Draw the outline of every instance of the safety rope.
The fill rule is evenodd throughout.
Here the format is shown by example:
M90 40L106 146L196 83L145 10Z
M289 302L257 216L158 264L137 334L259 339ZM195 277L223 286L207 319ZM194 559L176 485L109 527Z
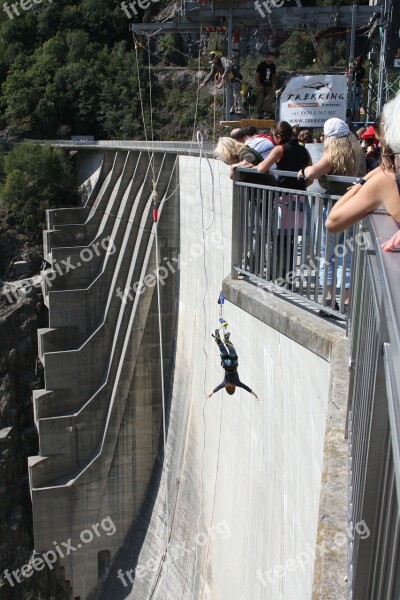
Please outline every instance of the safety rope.
M197 124L199 102L200 86L200 82L198 79L197 86L197 93L196 98L194 119L193 126L193 132L192 136L193 142L193 150L196 144L195 135ZM138 64L137 51L137 46L142 48L147 52L151 52L143 46L135 39L136 58L137 70L139 71ZM181 184L179 180L179 182L172 192L162 201L164 202L168 201L176 192L179 188ZM186 173L190 159L191 155L191 148L189 148L187 161L182 171L182 176ZM201 68L201 51L199 47L198 60L198 72ZM200 36L202 35L203 27L202 17L201 16L200 29ZM143 114L143 105L141 93L140 94L140 101L142 109L142 116ZM138 79L139 77L139 72L138 73Z
M167 446L165 393L164 372L163 349L162 326L161 297L160 290L160 267L158 243L158 204L157 181L155 175L155 162L154 141L153 118L152 92L151 75L150 52L148 58L149 97L151 138L152 146L152 161L151 166L153 174L152 189L151 197L152 203L152 210L153 226L155 230L156 273L159 340L160 366L162 403L163 452L163 470L165 486L164 488L165 498L165 521L166 525L165 540L165 548L162 559L163 563L167 562L167 566L164 581L164 598L167 600L167 595L169 568L168 546L170 526L169 517L168 475L166 446ZM147 38L149 48L150 38Z
M161 377L162 407L163 446L163 451L164 457L163 464L163 468L165 484L165 501L166 523L165 551L163 560L168 562L165 576L165 598L167 598L167 592L169 565L168 548L170 526L169 519L169 506L168 483L167 453L166 450L167 441L166 422L165 388L164 381L163 341L162 334L161 300L160 287L160 265L158 247L158 208L156 204L157 200L157 193L155 187L154 181L153 198L153 207L152 212L155 231L156 261L157 267L156 271L157 289L158 322L159 332L160 369Z
M166 537L163 561L167 560L167 567L165 579L165 598L167 598L167 592L169 561L167 556L168 550L170 525L168 485L168 479L167 456L166 447L167 443L166 420L165 385L164 376L161 305L160 282L160 270L158 240L158 208L157 204L158 200L157 185L158 178L155 177L154 154L154 148L151 156L148 149L149 162L153 174L151 198L152 202L153 231L137 226L136 227L154 234L157 267L156 271L159 338L160 362L161 377L163 443L164 460L163 469L165 484ZM134 41L139 94L144 134L146 142L148 142L146 123L144 113L144 106L141 87L137 47L142 45L135 39ZM150 51L148 48L149 91L150 89L150 114L151 140L154 145L152 111L151 71L150 58ZM204 402L203 409L204 433L204 440L202 458L202 478L204 469L205 431L205 425ZM195 117L193 131L195 131L198 111L199 97L199 81L196 102ZM124 219L105 211L98 211L101 213L121 220L130 223L131 221ZM205 241L204 236L207 229L212 225L214 218L214 207L213 210L213 215L211 224L206 228L203 227L203 243L205 248ZM163 203L173 196L180 185L180 182L168 197L163 198ZM85 559L83 584L85 587L86 571L86 556ZM207 362L207 354L204 347L205 339L204 335L203 346L203 350L205 353ZM203 301L203 307L205 312L205 295ZM198 527L200 527L201 513L199 517ZM212 175L213 176L211 165L207 159ZM186 171L190 157L189 155L185 170ZM201 57L199 51L199 68ZM105 495L103 490L102 498ZM206 271L205 262L204 267Z
M146 123L144 113L144 107L142 95L140 75L139 66L137 46L136 39L134 39L134 43L136 63L138 82L138 86L140 102L142 119L143 123L143 129L146 142L148 142ZM154 170L154 166L152 163L150 152L148 149L147 151L149 159L149 163L152 168L153 174L153 179L155 179ZM154 153L153 156L154 159Z
M202 407L203 435L203 440L201 456L201 460L200 479L201 483L200 487L199 510L197 521L197 540L200 534L200 527L203 511L204 482L203 479L205 465L204 459L206 440L206 425L205 410L207 402L206 376L207 370L208 355L205 344L207 333L207 314L205 302L209 288L206 260L206 249L205 236L207 232L214 220L214 178L212 169L211 168L212 182L212 193L213 215L211 224L205 228L204 219L204 204L201 183L202 178L201 173L202 147L203 138L201 132L197 132L197 138L199 145L200 162L199 169L199 190L201 206L202 237L203 249L204 291L202 302L204 321L204 330L202 344L202 348L205 358L205 365L203 383L203 387L204 399ZM217 461L213 499L212 516L212 522L214 517L215 506L216 488L218 477L222 423L222 416L224 396L222 396L220 415L220 425L218 446L217 453ZM195 546L195 556L193 584L191 600L194 600L196 585L198 562L198 543ZM207 548L207 557L209 551L211 528L208 535Z
M155 189L155 165L154 142L153 119L152 91L151 70L150 58L150 54L148 54L148 68L149 90L150 117L151 138L152 148L152 157L151 166L153 174L153 194ZM148 44L148 48L150 42L149 38L147 38Z

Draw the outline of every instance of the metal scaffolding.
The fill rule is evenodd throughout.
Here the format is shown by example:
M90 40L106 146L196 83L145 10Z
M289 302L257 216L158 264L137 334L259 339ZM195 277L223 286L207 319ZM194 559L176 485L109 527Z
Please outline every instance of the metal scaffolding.
M153 36L160 33L181 34L204 32L211 29L225 31L227 40L227 57L232 58L232 34L234 30L253 28L259 30L293 29L303 25L309 33L313 29L349 27L351 30L350 45L348 49L347 64L351 65L354 59L356 30L364 27L369 34L371 47L369 55L369 71L364 121L369 122L374 121L386 100L399 90L400 68L398 73L388 70L386 52L393 7L393 0L382 0L382 4L371 6L352 5L348 6L314 7L302 7L300 0L286 0L285 5L282 0L264 0L248 1L234 0L204 1L183 0L171 15L161 22L133 23L129 27L133 35L144 34ZM354 103L355 86L350 84L348 104ZM231 119L229 112L231 98L227 96L225 108L227 122ZM298 6L286 6L293 1ZM226 92L231 93L229 85Z

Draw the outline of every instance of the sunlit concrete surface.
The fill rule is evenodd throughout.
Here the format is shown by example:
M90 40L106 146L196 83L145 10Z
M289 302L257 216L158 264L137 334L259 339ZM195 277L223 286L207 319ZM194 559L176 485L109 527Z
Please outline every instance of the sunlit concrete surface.
M336 532L344 532L347 512L345 419L346 405L346 342L343 330L245 282L228 279L231 271L232 184L225 164L203 157L179 156L176 166L172 156L157 159L161 204L159 261L179 257L179 268L167 276L161 288L161 315L168 426L166 457L162 464L160 361L156 293L154 285L127 307L115 302L115 276L122 286L132 282L132 272L142 278L157 266L152 235L145 234L136 256L132 249L137 234L124 235L130 218L110 222L104 215L126 207L127 214L140 209L141 224L151 229L151 175L135 150L136 173L126 152L107 150L101 167L95 150L92 175L85 164L92 205L105 207L83 221L76 237L71 226L66 234L72 247L89 243L102 232L112 235L118 251L110 257L105 251L88 270L66 276L54 292L45 288L52 322L52 307L64 322L39 334L48 387L35 394L35 415L40 434L41 457L30 459L36 549L43 552L56 540L74 539L100 517L110 516L118 529L112 536L103 535L61 561L76 598L123 599L301 600L311 598L345 598L346 546L334 543ZM207 400L206 394L224 378L212 332L218 326L219 310L217 300L223 285L227 298L223 311L239 355L239 377L260 396L260 402L242 389L230 397L222 390ZM45 236L49 258L63 237L55 223ZM113 559L110 569L100 567L100 552L108 551ZM68 294L79 309L72 311L68 334ZM64 294L65 300L50 300L57 293ZM328 575L335 563L334 585ZM126 191L141 180L133 194Z

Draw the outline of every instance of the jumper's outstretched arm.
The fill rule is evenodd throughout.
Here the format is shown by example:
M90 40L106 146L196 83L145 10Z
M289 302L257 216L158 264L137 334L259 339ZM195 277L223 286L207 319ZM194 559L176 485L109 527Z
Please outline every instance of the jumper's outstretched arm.
M207 398L209 398L215 393L221 389L221 388L225 386L223 384L221 387L219 386L212 391L207 394ZM249 393L251 393L258 401L259 399L258 395L253 391L254 390L248 389Z

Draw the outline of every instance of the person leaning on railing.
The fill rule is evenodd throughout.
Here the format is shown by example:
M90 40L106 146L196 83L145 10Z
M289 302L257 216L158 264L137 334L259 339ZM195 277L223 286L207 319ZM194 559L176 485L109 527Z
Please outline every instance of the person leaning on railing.
M400 93L384 106L380 135L383 148L381 163L379 167L369 173L363 178L357 179L345 195L340 199L332 210L327 221L327 228L333 232L341 231L364 217L383 204L388 214L393 217L398 227L400 227L400 162L399 158L400 148L400 125L398 116L400 108ZM383 245L385 250L394 248L388 243ZM400 241L400 236L396 235L395 240Z
M294 137L291 125L284 120L276 124L272 131L276 146L264 160L253 168L261 174L266 174L275 162L278 170L291 171L295 173L300 169L312 164L312 159L307 149ZM278 201L278 208L280 215L280 223L278 227L277 244L277 256L282 255L282 271L279 275L285 278L288 272L294 270L294 232L295 212L299 215L298 228L302 228L302 221L304 196L295 194L282 194ZM286 177L280 176L277 185L281 188L292 189L302 191L306 191L306 182L295 177ZM289 256L286 255L289 247Z
M361 147L355 135L351 133L349 127L342 119L333 118L326 121L324 125L324 138L323 155L317 163L298 172L298 177L310 180L318 179L326 175L351 176L357 176L362 177L365 173L365 158ZM323 212L323 223L321 239L321 267L319 273L320 287L324 285L324 272L326 261L328 265L327 292L327 305L332 305L334 263L337 262L337 287L340 287L342 275L343 256L335 256L335 236L329 236L329 255L326 256L327 236L325 224L328 218L329 204L325 201ZM320 185L331 195L341 195L346 191L348 183L334 182L319 181ZM350 245L347 245L345 286L344 299L345 307L348 303L350 280L351 251ZM344 239L340 238L339 244L343 243ZM335 308L339 307L334 303Z
M261 154L255 149L246 144L238 142L230 137L221 137L215 150L214 154L224 162L231 166L230 177L232 178L236 167L252 167L262 162L263 158ZM252 173L250 173L243 176L243 181L250 183L254 183L256 178ZM265 178L264 185L272 185L277 182L272 178Z
M271 152L266 159L253 168L262 174L265 174L275 162L279 170L291 171L295 173L300 169L312 164L312 159L307 149L293 135L293 130L291 126L288 122L282 121L276 124L272 131L276 146ZM305 191L306 187L305 181L296 180L294 177L283 177L279 179L279 186L294 189Z

